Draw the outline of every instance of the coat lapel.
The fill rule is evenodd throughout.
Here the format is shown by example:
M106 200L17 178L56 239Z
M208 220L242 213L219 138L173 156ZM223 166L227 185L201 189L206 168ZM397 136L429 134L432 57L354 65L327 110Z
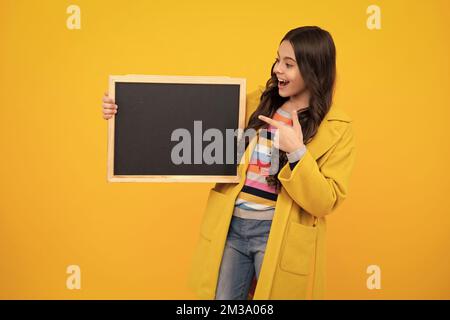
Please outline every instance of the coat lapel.
M320 125L317 132L315 137L313 137L312 141L306 145L308 150L309 150L315 160L319 158L331 148L340 139L341 135L335 128L332 122L336 121L351 122L352 120L340 109L334 106L332 106Z
M325 118L319 126L318 130L315 137L308 143L305 145L315 160L319 158L325 153L336 143L340 136L332 124L328 118Z

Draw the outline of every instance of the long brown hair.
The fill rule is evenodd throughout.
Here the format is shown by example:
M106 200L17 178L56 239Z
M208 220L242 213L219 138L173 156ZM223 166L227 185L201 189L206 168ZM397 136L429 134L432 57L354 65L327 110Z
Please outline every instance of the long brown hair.
M315 135L320 124L331 107L335 83L336 71L336 52L334 43L330 33L316 26L303 26L289 31L283 38L280 43L287 39L290 42L294 50L298 66L306 87L310 92L310 96L309 107L298 114L299 121L301 125L304 140L304 144L308 143ZM273 71L275 65L275 61L271 68L270 78L266 83L266 87L260 98L259 104L257 108L250 117L248 124L244 131L248 129L253 129L256 131L261 128L268 128L267 124L258 118L260 114L271 118L279 107L290 98L288 97L281 97L278 92L278 81L276 76ZM266 177L266 180L270 186L275 186L277 190L281 190L281 184L278 178L278 173L287 162L287 157L285 151L279 150L279 164L277 173ZM244 138L246 148L249 143Z

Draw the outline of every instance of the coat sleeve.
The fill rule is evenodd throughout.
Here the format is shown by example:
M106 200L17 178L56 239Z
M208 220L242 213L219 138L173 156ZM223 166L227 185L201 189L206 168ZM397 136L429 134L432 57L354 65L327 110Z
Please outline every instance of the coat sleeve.
M309 213L317 217L322 217L332 212L347 196L350 176L353 168L355 157L355 143L353 129L350 121L342 136L333 149L328 152L332 152L320 168L308 149L300 160L295 166L293 170L287 165L283 167L278 176L279 180L290 196L297 204Z

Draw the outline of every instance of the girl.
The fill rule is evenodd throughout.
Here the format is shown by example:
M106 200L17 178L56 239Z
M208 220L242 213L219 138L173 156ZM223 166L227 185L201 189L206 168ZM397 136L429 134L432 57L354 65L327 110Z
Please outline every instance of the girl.
M291 30L284 36L279 46L276 59L271 69L271 75L262 93L258 92L248 95L247 109L257 108L249 118L246 130L253 129L259 132L255 138L245 142L245 157L251 154L251 162L238 165L241 178L239 184L227 183L218 183L210 191L190 272L189 285L202 299L288 299L323 298L325 270L325 216L334 210L347 196L349 179L355 158L354 137L350 119L343 111L332 105L336 71L336 55L333 39L327 31L315 26L306 26ZM117 106L106 95L103 99L103 118L108 119L117 112Z

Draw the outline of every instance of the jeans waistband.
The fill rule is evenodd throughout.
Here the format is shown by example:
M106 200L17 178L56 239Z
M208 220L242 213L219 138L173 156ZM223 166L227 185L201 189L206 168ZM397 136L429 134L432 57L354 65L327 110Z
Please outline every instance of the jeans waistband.
M275 210L274 208L272 209L262 211L258 210L248 210L235 206L234 208L233 215L242 218L246 219L267 220L272 220Z

